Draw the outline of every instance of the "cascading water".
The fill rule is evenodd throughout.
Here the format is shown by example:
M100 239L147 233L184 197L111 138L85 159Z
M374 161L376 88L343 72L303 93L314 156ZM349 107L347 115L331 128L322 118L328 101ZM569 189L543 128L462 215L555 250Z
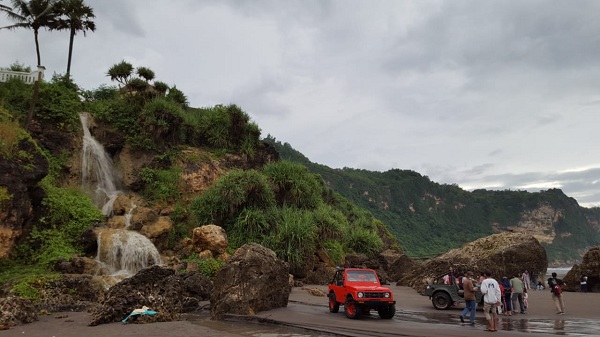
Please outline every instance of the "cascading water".
M82 173L82 184L85 188L95 181L96 189L93 198L94 202L98 207L102 207L102 211L105 216L110 216L112 213L112 208L115 200L121 192L118 188L118 179L114 173L112 160L106 152L101 144L91 135L88 124L89 118L88 114L80 114L80 119L83 129Z
M125 227L128 228L131 224L132 213L135 208L136 208L136 204L132 202L131 204L131 208L130 209L125 216Z
M105 228L98 230L97 234L99 247L96 260L101 263L104 269L104 273L113 276L121 276L128 277L135 274L137 271L155 264L161 264L161 259L160 255L150 240L143 235L135 231Z
M96 260L101 267L99 272L104 275L110 275L112 283L133 275L142 269L155 264L162 264L159 252L150 240L138 232L125 229L105 228L99 228L95 230L97 236L98 250ZM80 118L84 133L83 142L82 165L82 183L85 188L95 182L94 200L105 216L112 216L114 203L121 191L117 188L119 184L118 178L114 171L112 160L103 147L90 133L88 123L90 117L86 114L81 114ZM125 215L126 227L129 227L133 209L137 206L132 202L130 211Z

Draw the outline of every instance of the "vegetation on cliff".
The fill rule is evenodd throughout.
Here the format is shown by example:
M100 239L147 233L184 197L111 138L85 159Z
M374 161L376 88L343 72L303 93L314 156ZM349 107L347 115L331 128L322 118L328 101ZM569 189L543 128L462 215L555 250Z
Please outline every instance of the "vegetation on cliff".
M144 67L135 68L123 61L109 70L111 77L123 85L120 89L104 85L95 90L85 91L61 76L54 76L51 82L40 84L39 98L30 135L18 126L26 121L29 105L22 103L30 101L33 94L32 87L16 79L0 84L0 105L7 119L0 135L1 154L4 160L15 154L9 149L16 136L7 131L14 129L38 143L49 164L45 177L30 186L42 192L28 223L13 224L21 234L9 261L3 266L34 265L30 270L50 270L58 262L83 253L78 241L79 236L93 225L103 225L105 218L78 186L69 185L67 164L73 154L73 140L81 137L78 114L83 111L90 113L110 144L105 147L113 154L127 146L133 150L152 154L153 158L150 164L136 171L131 190L141 195L149 202L159 205L173 205L171 216L175 225L170 235L169 248L176 250L183 238L189 238L194 227L212 223L225 227L230 238L230 251L248 242L256 242L272 249L294 269L300 271L308 266L317 249L327 252L335 263L341 263L347 253L362 253L372 256L386 248L399 248L389 231L370 212L358 208L326 186L320 177L309 172L303 165L286 161L259 160L269 149L260 139L260 129L240 107L234 105L197 108L189 107L186 96L174 86L170 87L154 79L154 72ZM201 194L194 194L184 187L182 174L196 164L221 160L229 155L240 156L239 164L230 164L213 185ZM8 190L1 189L0 193L6 213L21 201L11 199ZM15 268L3 268L3 281L14 277ZM185 149L200 148L205 155L194 155ZM197 260L196 253L179 258ZM214 274L214 268L207 268L205 272Z
M552 189L535 193L508 190L502 191L478 190L468 192L455 185L438 184L414 171L394 169L384 172L376 172L353 168L334 169L313 162L287 144L269 136L264 140L276 147L282 158L305 165L312 172L320 175L332 189L360 207L367 209L377 218L384 222L399 241L407 254L414 257L423 258L433 257L471 241L497 232L508 231L522 232L536 236L547 250L549 261L554 264L569 263L579 259L588 248L600 244L600 208L581 208L574 199L567 197L560 189Z

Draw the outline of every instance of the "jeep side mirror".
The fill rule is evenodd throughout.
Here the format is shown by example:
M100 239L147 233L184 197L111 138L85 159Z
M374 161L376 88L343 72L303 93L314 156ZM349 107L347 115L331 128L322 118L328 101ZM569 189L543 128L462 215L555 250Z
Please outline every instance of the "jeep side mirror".
M381 285L389 285L389 283L385 280L381 280Z

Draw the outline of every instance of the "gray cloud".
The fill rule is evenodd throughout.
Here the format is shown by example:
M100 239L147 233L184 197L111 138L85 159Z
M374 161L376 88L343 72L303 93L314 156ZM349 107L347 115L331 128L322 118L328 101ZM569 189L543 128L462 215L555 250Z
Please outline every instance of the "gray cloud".
M73 77L87 90L108 82L107 68L123 59L154 70L159 80L175 85L186 93L193 106L236 103L258 123L264 135L268 133L292 145L313 161L333 167L351 167L382 171L393 168L413 169L440 183L457 183L464 187L523 188L534 190L539 186L558 186L585 205L600 204L597 172L600 161L595 145L600 142L598 104L600 21L596 18L600 5L597 1L464 1L340 1L214 0L145 1L88 0L97 15L98 31L75 39ZM35 65L35 51L31 31L0 32L0 37L10 52L0 53L0 67L17 61ZM43 31L41 35L42 57L49 72L65 72L68 34Z

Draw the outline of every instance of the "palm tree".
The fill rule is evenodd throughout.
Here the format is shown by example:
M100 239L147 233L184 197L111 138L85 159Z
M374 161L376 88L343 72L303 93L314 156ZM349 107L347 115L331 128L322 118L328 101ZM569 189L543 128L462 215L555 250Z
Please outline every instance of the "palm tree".
M87 30L95 31L96 27L95 22L91 20L95 18L95 16L91 7L84 4L84 0L60 0L57 5L56 9L56 13L58 17L57 24L50 29L65 30L69 29L70 35L67 70L65 76L69 79L72 60L73 42L77 31L82 31L85 37Z
M12 9L4 5L0 6L0 11L5 12L10 19L16 23L10 26L0 27L0 29L10 29L24 28L33 29L36 48L37 58L37 66L39 71L42 68L38 37L39 29L43 27L49 28L56 24L57 13L53 10L57 0L32 0L28 1L20 0L12 0ZM38 99L40 75L38 75L38 79L34 84L34 89L32 98L25 125L25 129L28 130L33 118L36 104Z
M57 0L32 0L28 1L20 0L12 0L12 9L9 7L4 5L0 6L0 11L5 12L10 19L16 23L13 25L2 27L0 29L8 29L10 30L20 28L32 29L34 33L37 57L37 63L38 67L41 66L41 60L38 37L39 29L43 27L50 27L56 23L56 13L54 10L54 6Z

